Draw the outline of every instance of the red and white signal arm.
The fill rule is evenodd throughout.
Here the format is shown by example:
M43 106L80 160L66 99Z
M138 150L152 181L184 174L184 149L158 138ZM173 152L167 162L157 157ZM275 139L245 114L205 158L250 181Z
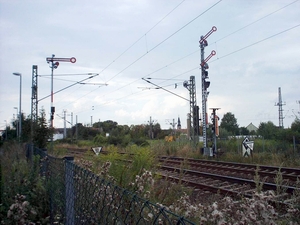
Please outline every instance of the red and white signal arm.
M70 60L71 63L75 63L76 62L76 58L75 57L71 57Z

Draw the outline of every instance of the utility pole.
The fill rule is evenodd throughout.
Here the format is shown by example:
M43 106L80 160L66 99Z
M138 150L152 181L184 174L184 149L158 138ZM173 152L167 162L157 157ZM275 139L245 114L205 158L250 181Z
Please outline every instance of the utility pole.
M201 55L201 66L202 96L202 109L203 137L203 150L204 155L209 155L209 149L207 146L207 108L206 110L207 98L209 93L207 89L210 85L210 83L211 82L204 80L208 78L208 73L207 69L209 68L207 61L217 53L213 50L210 55L205 59L204 56L204 48L208 46L208 43L206 39L214 32L218 29L214 25L211 30L204 36L201 36L199 41L200 45Z
M300 100L296 101L297 104L299 104L299 112L298 110L299 117L300 119ZM298 119L297 115L296 118Z
M211 116L212 124L213 137L214 141L213 150L213 155L216 155L217 151L217 136L219 136L219 132L218 123L219 118L216 114L216 111L220 109L221 108L209 108L214 111L212 112Z
M7 142L8 138L7 127L7 120L4 120L5 124L5 139Z
M64 120L64 129L63 138L65 139L67 137L66 128L66 110L64 110L63 112L64 114L64 118L63 116Z
M63 137L64 139L67 138L66 123L69 123L71 125L71 129L73 125L73 113L71 113L71 115L70 114L66 114L67 110L63 110L63 116L61 116L57 114L57 116L63 119L64 121L64 130ZM71 121L71 122L66 119L66 115L67 116L71 116Z
M283 110L282 106L286 104L282 102L281 89L279 86L278 91L278 103L275 103L275 106L278 106L279 118L279 128L284 128L283 123L283 118L284 120L283 114Z
M173 118L172 123L168 123L172 126L172 134L175 135L176 133L175 127L177 123L175 123L175 118L174 120Z
M153 121L150 115L150 121L148 121L150 126L149 135L150 139L153 139L154 138L153 129Z
M76 135L76 141L78 141L78 117L76 114L76 127L75 131Z

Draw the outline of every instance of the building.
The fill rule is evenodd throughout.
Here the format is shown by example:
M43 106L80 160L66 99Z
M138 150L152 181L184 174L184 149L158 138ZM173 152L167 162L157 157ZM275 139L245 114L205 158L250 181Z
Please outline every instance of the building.
M255 132L256 133L258 129L255 125L252 124L252 122L246 127L249 132L252 133L250 132Z

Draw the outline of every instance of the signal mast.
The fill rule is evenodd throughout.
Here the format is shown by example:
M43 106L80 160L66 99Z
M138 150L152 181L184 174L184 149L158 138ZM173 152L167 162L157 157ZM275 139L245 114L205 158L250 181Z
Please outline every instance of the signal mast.
M217 53L213 50L207 58L204 58L204 48L208 46L208 43L206 39L214 32L218 30L217 29L214 25L211 30L204 36L201 36L199 41L200 45L201 55L201 64L200 62L201 67L202 95L202 117L203 137L203 150L204 155L209 155L209 149L207 145L207 122L208 124L207 117L207 107L206 105L209 92L207 90L210 85L210 82L205 80L208 78L208 73L207 69L209 68L207 61Z

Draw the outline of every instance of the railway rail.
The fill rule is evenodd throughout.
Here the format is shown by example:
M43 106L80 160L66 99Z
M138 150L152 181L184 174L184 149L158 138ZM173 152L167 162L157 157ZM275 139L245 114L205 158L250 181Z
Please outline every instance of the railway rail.
M288 203L292 195L295 191L300 192L299 182L300 178L300 169L296 168L280 167L259 165L238 163L218 161L175 157L168 157L164 156L159 158L160 166L157 172L161 177L175 182L179 182L185 185L193 187L199 191L213 193L217 193L225 195L251 197L257 187L258 182L262 182L262 191L272 190L277 194L276 199L282 203ZM82 157L88 151L92 151L88 149L68 149L68 154L72 154L76 157ZM260 175L260 181L253 180L256 175ZM101 154L107 154L104 150ZM282 180L275 180L279 178Z
M175 166L182 165L191 169L204 172L214 173L233 176L248 179L252 179L257 173L263 181L272 183L279 175L287 182L295 184L300 177L300 169L296 168L280 167L260 165L248 164L229 162L208 160L194 159L189 158L173 157L162 157L158 160L164 165L168 165Z

